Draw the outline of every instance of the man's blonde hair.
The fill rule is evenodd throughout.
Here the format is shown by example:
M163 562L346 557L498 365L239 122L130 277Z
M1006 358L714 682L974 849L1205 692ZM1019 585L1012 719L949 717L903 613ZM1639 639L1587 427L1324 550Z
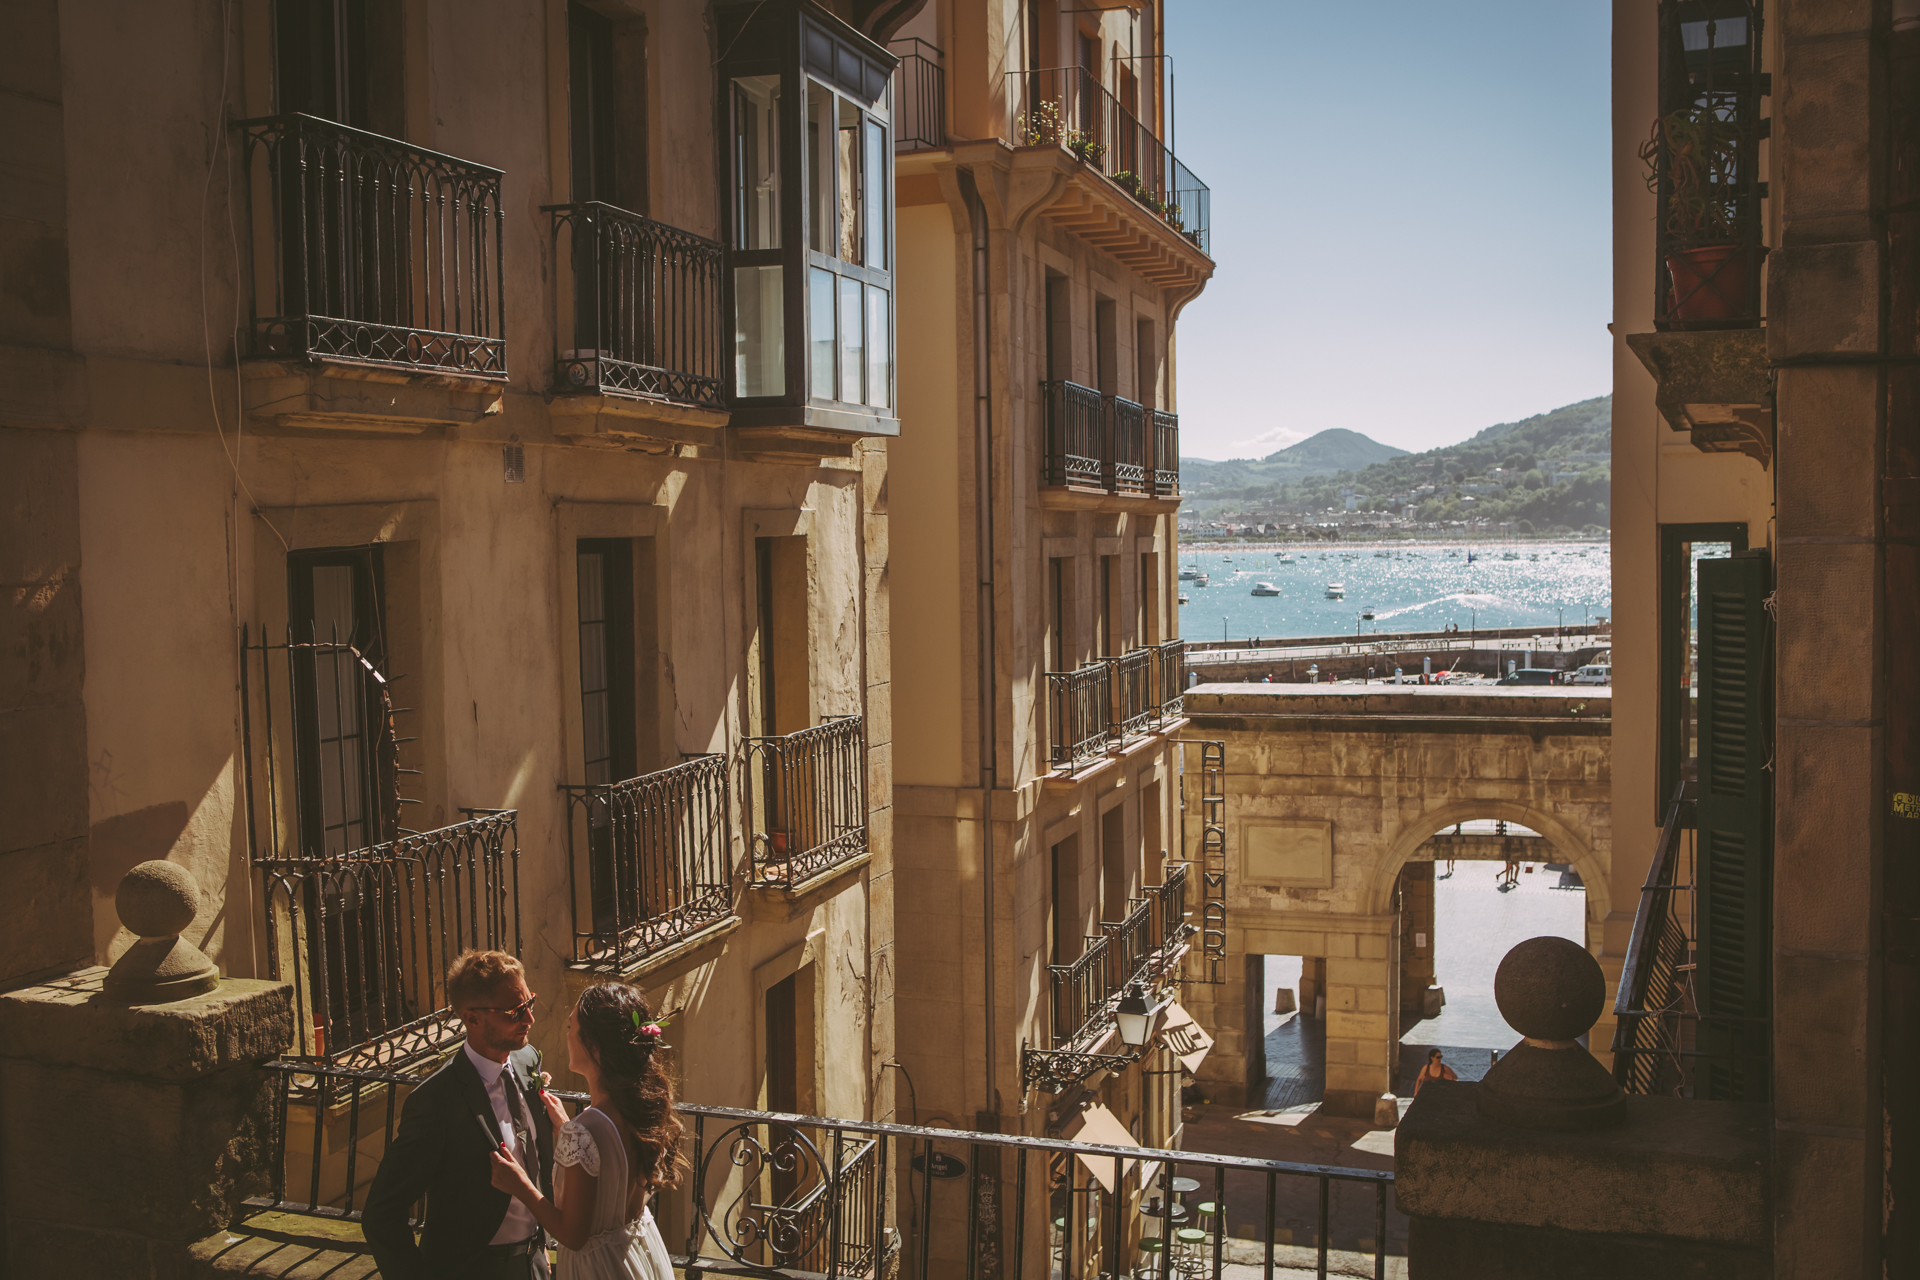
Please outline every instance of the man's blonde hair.
M456 1013L480 1004L490 998L503 982L512 977L524 977L524 968L517 958L505 952L494 950L466 950L454 959L447 972L446 986L449 1003Z

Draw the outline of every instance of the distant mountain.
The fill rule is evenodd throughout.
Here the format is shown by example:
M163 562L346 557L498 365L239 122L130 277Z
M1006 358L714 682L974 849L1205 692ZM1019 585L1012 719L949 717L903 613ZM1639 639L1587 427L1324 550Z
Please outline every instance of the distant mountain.
M1526 522L1542 530L1607 525L1611 440L1611 395L1574 403L1526 419L1489 426L1463 442L1415 454L1378 443L1359 433L1334 428L1259 460L1181 459L1184 508L1202 519L1237 515L1258 520L1310 514L1344 505L1344 491L1353 490L1363 510L1389 504L1421 485L1437 485L1444 491L1420 502L1422 520L1461 518L1464 506L1452 483L1482 478L1495 466L1503 468L1503 493L1473 499L1474 513ZM1561 483L1551 484L1550 475L1563 476Z
M1331 428L1258 460L1242 459L1219 462L1182 457L1183 475L1225 486L1283 482L1350 471L1406 455L1407 451L1383 444L1349 429Z

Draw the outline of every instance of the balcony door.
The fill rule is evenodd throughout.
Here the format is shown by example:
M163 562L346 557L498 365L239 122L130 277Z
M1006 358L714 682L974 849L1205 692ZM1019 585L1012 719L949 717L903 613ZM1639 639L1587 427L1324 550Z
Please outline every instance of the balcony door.
M582 740L583 782L591 787L607 786L633 777L637 770L633 566L632 541L627 539L579 539L576 552ZM588 803L589 879L596 933L604 935L645 916L635 876L621 874L614 858L618 807L609 801Z

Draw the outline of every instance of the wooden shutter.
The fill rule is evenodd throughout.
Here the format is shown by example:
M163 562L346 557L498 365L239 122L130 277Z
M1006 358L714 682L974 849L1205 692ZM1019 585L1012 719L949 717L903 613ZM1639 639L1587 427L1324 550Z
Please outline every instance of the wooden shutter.
M1768 773L1770 665L1764 602L1768 581L1766 553L1758 550L1698 563L1699 680L1697 1000L1701 1013L1736 1018L1764 1018L1768 1013L1771 799ZM1740 1024L1703 1022L1698 1047L1706 1054L1695 1082L1695 1096L1737 1100L1764 1086L1765 1029Z

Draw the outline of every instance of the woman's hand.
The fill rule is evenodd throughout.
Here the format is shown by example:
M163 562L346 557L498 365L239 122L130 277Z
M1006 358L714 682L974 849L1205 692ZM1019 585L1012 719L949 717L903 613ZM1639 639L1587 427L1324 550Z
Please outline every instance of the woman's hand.
M543 1087L541 1091L541 1098L546 1107L551 1123L556 1131L571 1120L564 1104L558 1096ZM550 1082L550 1078L545 1077L543 1072L543 1086Z
M490 1152L491 1167L490 1180L494 1188L530 1205L539 1198L539 1192L533 1185L522 1168L510 1155L503 1144Z

